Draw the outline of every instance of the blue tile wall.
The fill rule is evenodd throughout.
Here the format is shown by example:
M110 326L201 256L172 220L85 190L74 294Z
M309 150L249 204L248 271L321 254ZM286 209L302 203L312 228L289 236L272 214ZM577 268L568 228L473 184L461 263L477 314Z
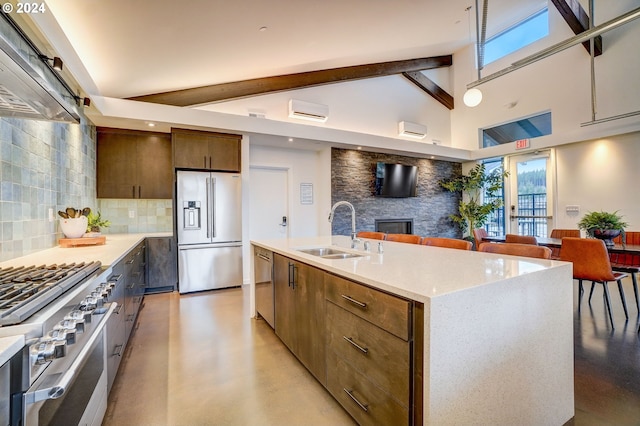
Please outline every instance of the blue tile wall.
M172 232L173 228L173 201L170 199L166 200L152 199L98 199L98 208L103 218L108 219L111 223L110 227L101 230L102 234L119 233L138 233L161 232Z
M59 229L57 211L68 207L96 206L96 135L95 128L85 117L80 124L54 122L0 117L0 261L8 260L57 245L57 241L62 235ZM49 219L50 208L54 213L54 220Z

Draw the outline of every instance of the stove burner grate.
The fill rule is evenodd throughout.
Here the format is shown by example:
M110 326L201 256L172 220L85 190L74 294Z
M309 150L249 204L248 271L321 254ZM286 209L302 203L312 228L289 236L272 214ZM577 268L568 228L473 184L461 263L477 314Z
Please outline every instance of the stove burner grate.
M0 268L0 325L7 325L19 323L34 313L43 308L54 299L80 282L100 268L101 262L77 263L54 265L46 265L23 267Z

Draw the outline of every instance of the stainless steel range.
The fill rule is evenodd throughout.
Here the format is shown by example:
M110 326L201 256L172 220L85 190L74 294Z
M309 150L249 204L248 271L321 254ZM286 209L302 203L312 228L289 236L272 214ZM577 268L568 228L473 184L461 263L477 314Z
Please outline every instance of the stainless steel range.
M28 345L12 359L11 420L10 425L100 424L106 408L106 388L105 325L117 304L109 302L112 285L107 279L112 269L102 270L100 261L57 265L48 265L8 268L0 268L0 337L24 334Z

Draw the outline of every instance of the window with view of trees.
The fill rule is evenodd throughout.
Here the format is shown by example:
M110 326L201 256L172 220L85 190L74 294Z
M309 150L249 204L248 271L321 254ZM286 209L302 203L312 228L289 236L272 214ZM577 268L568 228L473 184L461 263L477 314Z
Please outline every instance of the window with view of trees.
M490 214L488 219L484 227L487 231L489 235L505 235L505 222L504 191L504 187L498 194L492 196L486 193L484 194L483 199L488 202L492 201L492 199L498 198L502 199L502 206ZM497 170L501 174L503 170L503 162L502 158L484 160L485 168L485 174L490 174Z

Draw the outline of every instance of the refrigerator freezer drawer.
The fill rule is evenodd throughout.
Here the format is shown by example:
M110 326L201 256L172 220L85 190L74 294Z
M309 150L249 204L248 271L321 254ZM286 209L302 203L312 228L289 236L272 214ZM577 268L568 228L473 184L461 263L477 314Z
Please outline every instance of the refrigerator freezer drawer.
M184 293L239 286L243 284L242 267L242 245L232 246L214 246L179 248L178 266L179 270L179 292Z

